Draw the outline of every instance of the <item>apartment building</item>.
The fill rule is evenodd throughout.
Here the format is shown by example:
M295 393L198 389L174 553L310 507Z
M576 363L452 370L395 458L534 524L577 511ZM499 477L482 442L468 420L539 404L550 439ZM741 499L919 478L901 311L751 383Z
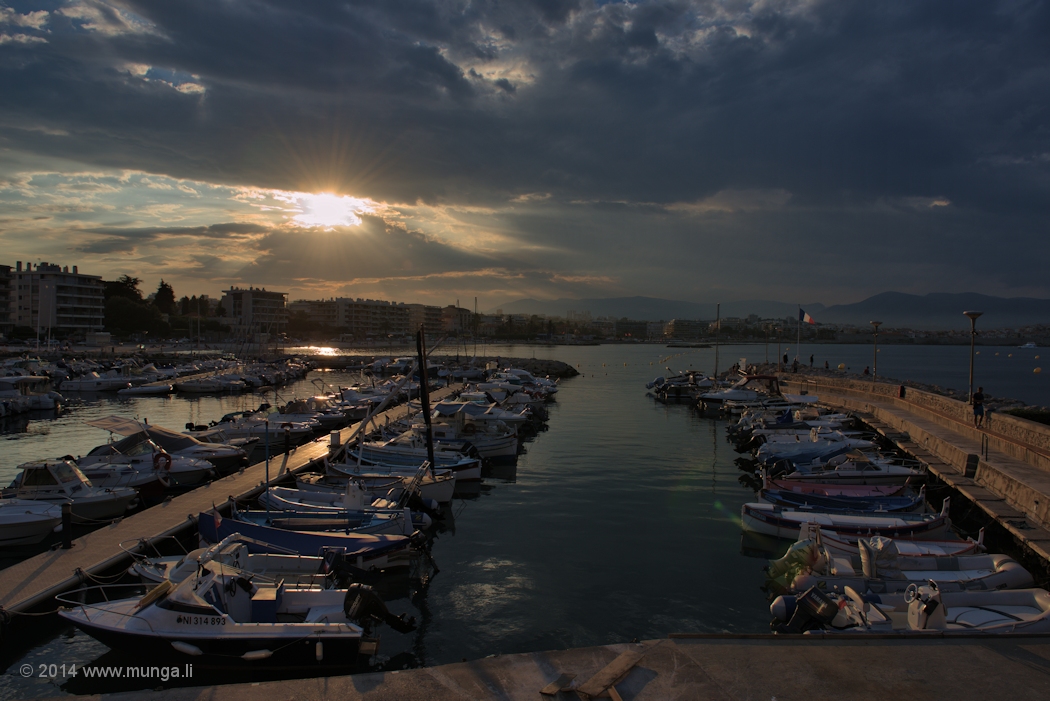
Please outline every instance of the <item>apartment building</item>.
M104 326L105 299L104 286L101 276L80 274L77 267L61 266L42 262L35 267L27 262L24 267L19 260L13 273L13 289L8 297L13 304L13 325L30 327L42 334L48 333L55 336L85 335L89 333L102 331Z

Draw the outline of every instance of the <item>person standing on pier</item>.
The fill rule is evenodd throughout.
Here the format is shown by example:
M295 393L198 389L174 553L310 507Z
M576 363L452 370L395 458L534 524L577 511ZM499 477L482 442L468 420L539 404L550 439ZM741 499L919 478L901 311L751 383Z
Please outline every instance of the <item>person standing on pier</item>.
M814 364L814 356L815 355L811 354L810 359L810 368L813 368Z
M972 396L974 420L974 424L975 428L982 428L984 415L985 413L983 405L984 400L983 387L978 387L978 390Z

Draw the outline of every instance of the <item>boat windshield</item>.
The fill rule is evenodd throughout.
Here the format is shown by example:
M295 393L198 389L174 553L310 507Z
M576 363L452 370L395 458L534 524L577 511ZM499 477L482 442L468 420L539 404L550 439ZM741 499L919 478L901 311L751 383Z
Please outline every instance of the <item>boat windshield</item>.
M71 463L63 461L64 462L55 463L51 466L54 474L61 483L83 482L88 480L79 469Z
M44 466L39 466L25 469L21 481L21 486L26 487L49 486L56 486L58 482L48 469Z

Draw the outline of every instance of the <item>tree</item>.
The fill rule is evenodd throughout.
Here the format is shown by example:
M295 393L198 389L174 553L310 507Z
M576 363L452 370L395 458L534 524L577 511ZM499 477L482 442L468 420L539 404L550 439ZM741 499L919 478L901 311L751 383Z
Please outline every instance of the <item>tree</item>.
M159 309L153 306L137 303L125 297L113 297L105 303L105 328L111 333L118 336L127 336L140 333L151 333L163 335L168 328L161 318Z
M191 301L189 297L185 296L179 300L179 313L183 316L188 316L191 311Z
M154 304L162 313L169 314L174 313L176 301L174 291L172 286L161 279L154 300Z
M104 296L107 301L115 297L121 297L132 301L141 303L143 299L138 287L141 282L140 278L132 277L127 275L123 275L116 281L104 281Z

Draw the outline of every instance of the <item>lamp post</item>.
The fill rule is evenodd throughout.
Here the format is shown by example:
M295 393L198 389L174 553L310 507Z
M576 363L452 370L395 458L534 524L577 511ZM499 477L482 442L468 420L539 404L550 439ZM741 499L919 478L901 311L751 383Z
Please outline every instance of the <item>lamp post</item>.
M977 334L975 326L977 318L984 313L980 311L964 311L963 314L971 320L971 349L969 375L969 380L968 403L972 404L973 390L974 360L974 353L975 339Z
M878 321L871 321L869 322L873 329L873 368L872 379L873 385L876 380L877 374L877 339L879 326L884 322Z
M782 372L782 366L781 343L781 328L777 326L776 330L778 335L778 347L777 356L778 372Z

